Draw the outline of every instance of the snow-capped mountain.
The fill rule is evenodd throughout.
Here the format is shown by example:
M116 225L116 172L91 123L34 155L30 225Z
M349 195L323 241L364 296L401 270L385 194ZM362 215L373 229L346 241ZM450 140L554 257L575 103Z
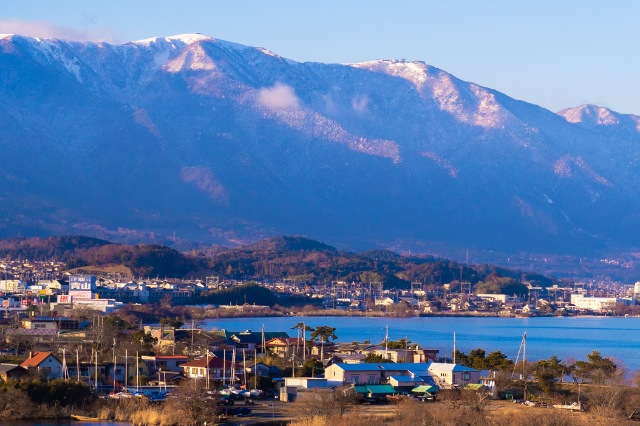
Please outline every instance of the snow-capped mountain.
M212 242L244 241L273 234L296 233L351 247L420 245L423 241L499 250L586 251L602 247L628 248L638 243L640 191L638 172L640 153L640 118L589 105L556 113L456 77L422 62L383 60L354 64L298 63L261 48L249 47L196 34L189 34L113 45L0 35L0 220L0 234L80 233L113 238L149 239L167 237Z

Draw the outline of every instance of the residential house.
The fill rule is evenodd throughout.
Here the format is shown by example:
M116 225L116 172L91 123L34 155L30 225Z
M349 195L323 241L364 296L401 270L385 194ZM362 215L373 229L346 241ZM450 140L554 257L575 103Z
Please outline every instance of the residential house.
M475 384L480 383L480 372L481 371L458 364L444 363L430 363L428 371L435 380L437 385L441 388L462 388L469 384Z
M29 317L22 320L22 327L29 330L38 329L55 330L59 331L68 330L78 330L79 326L79 321L64 317L51 318L53 317Z
M271 339L265 343L266 350L274 355L281 357L285 357L295 354L300 357L304 348L305 341L303 339L287 337L277 337L272 339Z
M242 332L237 332L223 331L226 340L228 344L236 347L237 348L243 348L247 350L254 350L262 347L262 341L266 342L275 338L289 338L289 335L285 332L254 332L250 330L247 330Z
M5 381L10 380L19 380L27 374L27 371L18 364L0 363L0 378Z
M127 362L125 363L124 357L117 357L115 366L112 362L104 364L106 376L109 383L113 383L114 377L117 384L122 385L129 384L129 385L134 383L136 376L142 376L149 377L150 373L147 365L145 361L141 359L136 361L135 356L129 356ZM138 368L138 372L136 375L136 368Z
M62 366L62 362L51 352L36 352L31 354L29 358L20 364L21 367L31 372L36 372L49 379L57 379L63 377Z
M38 329L10 328L5 330L5 335L6 341L10 344L16 341L19 341L26 338L35 343L52 342L56 337L59 331L50 329Z
M389 297L384 297L382 298L376 298L374 301L374 305L377 306L389 306L394 304L394 300Z
M173 327L155 326L144 326L145 333L149 333L153 338L157 339L157 345L162 346L171 346L175 344L176 340L176 331Z
M144 355L140 358L146 362L149 368L150 374L153 374L159 371L183 372L182 364L187 363L189 360L187 356L179 355L151 355L153 356Z
M340 363L328 366L325 370L325 377L331 382L338 384L374 384L387 383L391 376L399 376L424 377L429 376L428 368L430 364L416 363L402 363L398 364L392 363L384 363L348 364Z
M208 365L206 357L190 361L181 365L183 369L185 377L193 379L206 378L208 373L210 380L225 380L231 382L241 382L244 376L243 366L238 364L234 364L229 360L221 359L212 355L208 360Z
M433 363L407 363L333 364L325 369L325 376L330 382L340 384L391 384L393 380L396 385L403 388L403 383L411 382L411 386L418 386L422 384L435 385L441 388L460 388L473 383L480 383L480 371L457 364Z
M392 361L395 363L405 363L413 361L413 353L411 350L403 349L388 349L381 345L382 346L376 346L362 352L364 355L369 353L380 356L384 359Z
M404 395L410 394L412 390L417 387L425 384L424 380L416 376L390 376L388 382L395 390L397 392Z
M106 369L107 371L106 365L101 363L97 365L93 362L82 362L78 363L74 361L70 361L67 365L68 376L73 379L78 379L83 382L88 384L91 386L95 386L96 381L99 383L103 381L107 376ZM78 376L78 367L80 369L80 373Z
M264 377L282 377L282 371L279 367L267 365L261 362L259 363L253 363L246 369L249 374Z
M435 349L413 349L413 363L424 363L432 361L436 361L438 356L439 350Z

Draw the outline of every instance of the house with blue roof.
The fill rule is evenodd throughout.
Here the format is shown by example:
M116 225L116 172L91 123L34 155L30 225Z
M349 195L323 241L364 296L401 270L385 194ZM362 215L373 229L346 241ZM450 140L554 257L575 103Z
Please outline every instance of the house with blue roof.
M325 368L325 377L331 385L352 384L356 385L367 384L395 384L402 388L412 386L417 386L425 384L447 389L465 386L472 383L480 383L479 371L458 364L432 363L375 363L353 364L337 363Z
M468 385L481 383L480 376L480 371L475 369L458 364L442 363L431 363L429 367L429 373L434 379L438 387L446 389L457 388L463 388Z

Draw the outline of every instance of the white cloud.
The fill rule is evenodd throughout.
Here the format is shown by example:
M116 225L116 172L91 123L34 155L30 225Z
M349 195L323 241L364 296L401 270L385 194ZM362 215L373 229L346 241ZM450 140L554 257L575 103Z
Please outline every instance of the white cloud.
M352 107L354 111L358 114L362 115L368 112L368 109L369 99L367 95L358 95L352 99Z
M275 85L269 88L261 88L258 94L258 102L262 105L273 110L278 110L296 108L299 106L299 100L294 91L293 88L285 84L277 83Z
M81 31L56 25L45 21L33 21L14 19L0 19L0 34L14 34L42 38L53 38L76 41L95 41L118 42L112 31L105 29L98 29L89 31L85 30Z

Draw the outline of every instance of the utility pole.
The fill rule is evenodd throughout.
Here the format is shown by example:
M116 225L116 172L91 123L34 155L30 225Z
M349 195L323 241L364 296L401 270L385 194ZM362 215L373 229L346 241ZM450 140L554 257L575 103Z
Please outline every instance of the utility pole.
M139 353L137 350L136 355L136 391L139 391Z
M193 354L194 336L194 321L192 318L191 335L191 354Z
M209 352L208 348L209 347L205 348L206 354L206 389L209 390Z
M453 364L456 364L456 333L454 330L453 337L453 342L454 340L453 349Z
M385 343L385 359L388 359L388 325L386 325Z
M113 363L114 361L113 368L113 391L115 394L116 384L116 373L117 361L115 353L116 341L115 337L113 340Z

